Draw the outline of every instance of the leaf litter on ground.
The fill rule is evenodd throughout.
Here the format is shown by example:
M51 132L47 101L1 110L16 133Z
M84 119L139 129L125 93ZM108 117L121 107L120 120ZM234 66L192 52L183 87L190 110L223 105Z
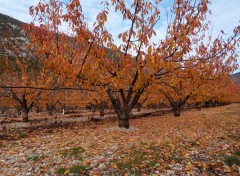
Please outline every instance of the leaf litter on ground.
M99 123L75 123L71 126L50 129L41 129L37 130L16 132L14 140L0 140L0 161L1 165L0 170L0 175L108 175L203 175L236 175L240 174L240 168L239 164L240 160L239 152L240 146L240 104L232 104L227 106L205 109L201 111L189 110L182 113L181 117L176 118L169 114L162 116L149 117L134 119L130 120L131 130L119 129L117 126L117 121L109 121L105 120ZM27 134L20 138L18 134Z

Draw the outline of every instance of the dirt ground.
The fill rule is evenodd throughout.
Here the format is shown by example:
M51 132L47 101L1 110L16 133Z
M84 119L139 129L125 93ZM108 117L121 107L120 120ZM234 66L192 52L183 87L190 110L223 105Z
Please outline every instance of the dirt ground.
M37 128L18 129L14 131L5 131L0 137L0 175L90 175L153 175L151 176L163 175L240 175L240 104L231 104L226 106L204 109L200 111L192 110L184 111L180 117L176 118L171 113L160 116L149 116L130 120L130 130L120 129L117 126L117 121L106 119L94 121L71 122L63 123L57 122L47 126L40 126Z

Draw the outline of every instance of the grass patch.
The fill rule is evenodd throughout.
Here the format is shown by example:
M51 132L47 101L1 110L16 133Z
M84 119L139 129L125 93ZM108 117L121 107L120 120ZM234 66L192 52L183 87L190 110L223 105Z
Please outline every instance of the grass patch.
M74 147L71 152L70 155L77 155L79 153L85 153L86 152L84 148L80 146L78 147Z
M159 150L159 146L158 146L155 144L149 143L151 144L142 144L142 148L136 148L127 153L124 154L126 155L114 161L117 166L118 169L121 170L121 174L128 173L126 174L135 175L141 175L141 169L143 169L147 172L150 172L157 164L157 158L159 158L161 154L161 153Z
M39 160L41 158L37 155L34 155L36 156L26 157L27 162L28 161L34 161L35 162Z
M83 160L82 155L82 154L86 152L86 151L83 147L79 146L77 147L75 147L69 150L64 150L63 154L62 152L62 157L70 157L68 156L73 157L79 160Z
M235 155L239 156L240 158L240 150L237 150L235 153Z
M63 175L66 173L67 169L65 167L62 167L58 168L55 172L56 174Z
M229 156L227 156L223 157L225 158L224 162L228 165L231 166L235 164L236 165L240 166L240 157L238 156L233 155Z
M155 161L149 161L151 162L147 163L147 167L152 167L156 166L157 162Z
M74 174L80 173L84 173L82 172L86 171L86 167L83 165L76 165L74 166L69 169L70 171L70 173L76 173Z
M20 138L26 138L28 135L25 133L19 133L18 136Z
M77 175L81 175L85 173L86 171L86 167L83 165L75 165L70 168L61 167L56 170L55 173L61 175L66 175L71 173L72 174Z

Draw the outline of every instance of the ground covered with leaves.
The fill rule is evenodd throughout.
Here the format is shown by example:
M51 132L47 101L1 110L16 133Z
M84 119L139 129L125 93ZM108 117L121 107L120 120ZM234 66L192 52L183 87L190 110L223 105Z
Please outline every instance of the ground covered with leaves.
M181 117L176 118L171 114L155 117L147 117L130 120L131 129L127 130L121 130L117 127L117 121L112 121L106 120L95 122L83 122L75 123L57 128L46 128L31 130L20 130L12 133L8 138L0 140L0 175L109 175L216 175L240 175L240 104L232 104L227 106L205 109L200 110L202 111L189 110L182 113Z

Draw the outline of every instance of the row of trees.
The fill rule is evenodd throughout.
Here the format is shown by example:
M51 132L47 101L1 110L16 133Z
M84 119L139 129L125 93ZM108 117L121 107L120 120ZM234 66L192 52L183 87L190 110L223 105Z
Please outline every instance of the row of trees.
M172 107L176 116L180 116L180 108L187 102L200 102L212 99L220 101L226 101L237 86L229 80L229 76L237 67L237 48L239 44L239 34L240 28L236 27L232 36L224 40L224 32L220 33L218 37L214 39L208 35L209 23L206 18L209 11L208 6L210 2L206 0L175 0L168 13L167 34L156 43L152 40L158 32L155 27L159 24L161 14L159 10L160 1L136 0L130 4L122 0L106 0L101 3L103 7L97 15L91 31L83 13L81 4L79 0L72 0L68 3L55 0L50 0L48 4L43 0L35 7L30 7L30 14L40 25L35 27L34 22L24 27L29 38L28 51L34 51L34 58L21 58L16 56L18 71L9 70L1 73L1 86L5 94L10 91L11 97L21 104L22 108L29 109L35 104L31 100L42 99L38 97L44 93L43 89L57 89L61 88L82 89L84 93L76 92L76 96L100 105L109 104L113 108L119 119L119 127L129 128L129 120L132 109L148 99L149 103L156 103L166 99ZM129 28L119 33L118 37L122 44L115 44L111 33L108 29L108 17L115 7L115 13L121 16L123 22L127 21ZM63 32L60 27L67 24L70 29L69 33ZM34 66L26 67L32 61L36 61L38 69ZM55 96L53 90L52 95L45 95L46 99ZM8 89L17 85L22 89ZM21 98L14 91L19 90ZM22 106L27 99L28 106ZM28 89L31 87L37 87L40 89Z

